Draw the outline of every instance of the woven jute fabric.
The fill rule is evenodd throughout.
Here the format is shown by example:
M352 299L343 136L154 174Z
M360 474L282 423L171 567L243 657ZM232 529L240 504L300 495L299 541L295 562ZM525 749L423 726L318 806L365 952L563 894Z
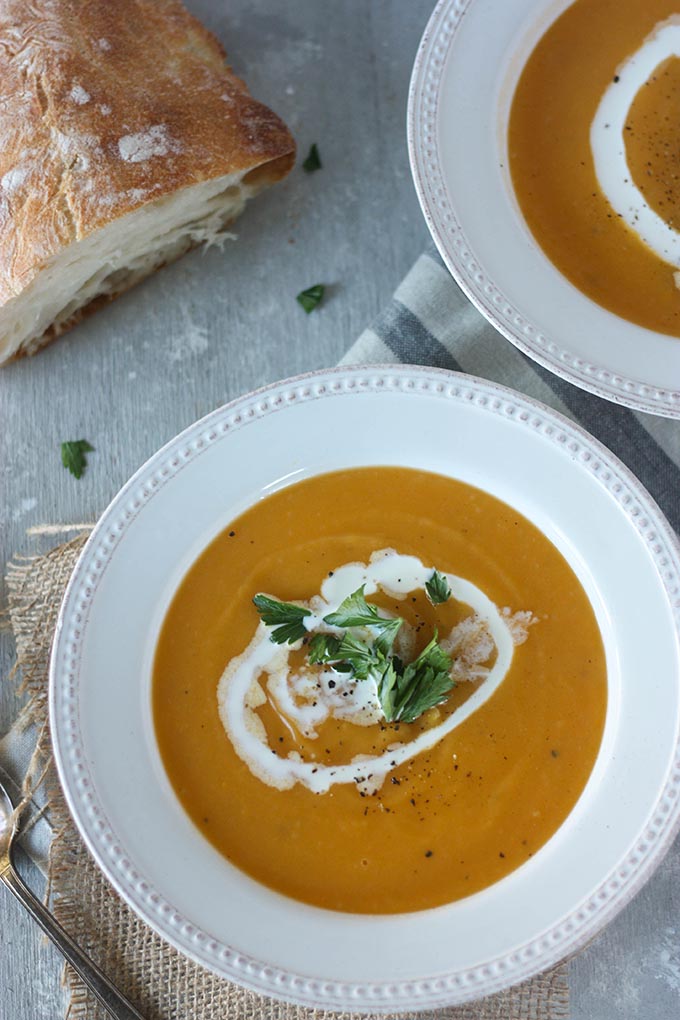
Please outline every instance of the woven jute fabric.
M25 784L29 800L37 783L46 791L53 834L48 869L48 894L52 909L62 924L150 1020L265 1020L322 1020L327 1017L352 1018L358 1014L339 1014L302 1008L258 996L194 964L164 942L114 892L86 850L69 815L52 762L47 712L48 660L59 606L69 577L86 538L85 534L45 554L27 559L16 559L8 568L9 617L16 641L17 675L30 696L25 719L37 728L36 752ZM565 964L507 992L467 1005L419 1015L444 1020L559 1020L570 1015ZM66 977L69 999L66 1015L70 1020L105 1020L107 1015L68 967Z

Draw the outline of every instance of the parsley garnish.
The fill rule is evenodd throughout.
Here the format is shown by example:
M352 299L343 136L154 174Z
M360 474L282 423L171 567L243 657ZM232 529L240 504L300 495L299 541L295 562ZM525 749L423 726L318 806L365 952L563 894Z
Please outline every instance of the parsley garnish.
M346 597L336 611L324 617L324 622L332 626L343 628L370 626L382 627L391 622L389 618L381 617L376 606L366 602L364 594L365 585L362 585L358 590Z
M435 569L429 580L427 581L425 586L428 597L433 605L441 604L447 601L451 597L452 593L446 577L440 573Z
M346 598L335 612L324 617L324 623L344 631L342 635L317 633L309 640L308 657L310 663L328 665L336 672L349 675L357 681L373 678L386 722L412 722L429 709L442 703L455 684L451 675L452 659L439 645L437 632L414 661L406 665L392 651L395 638L404 621L399 617L382 617L376 606L366 602L363 585ZM278 602L264 595L257 595L254 601L262 620L270 626L277 625L270 636L276 643L293 642L308 633L301 621L309 612L294 604ZM353 628L372 628L376 634L373 638L352 633Z
M324 295L325 287L321 284L316 284L309 288L300 292L296 298L307 314L314 310L320 303Z
M302 622L305 617L311 615L310 610L291 603L282 602L262 594L258 594L252 599L263 622L268 626L273 627L270 637L277 644L287 643L292 644L306 636L307 630Z
M310 173L314 172L322 168L322 164L316 142L311 147L308 155L303 162L302 166L305 172Z
M414 661L407 666L401 675L397 674L395 686L396 690L393 707L394 721L412 722L426 711L442 703L455 684L451 675L452 659L438 644L438 635L436 631L433 638Z
M86 453L94 451L94 447L87 441L81 438L81 440L61 442L61 458L63 466L69 470L74 477L78 479L82 476L87 464Z
M310 640L309 661L313 664L330 664L339 672L351 672L354 678L364 680L373 672L376 662L376 653L373 647L359 639L347 634L340 638L331 635L317 634Z

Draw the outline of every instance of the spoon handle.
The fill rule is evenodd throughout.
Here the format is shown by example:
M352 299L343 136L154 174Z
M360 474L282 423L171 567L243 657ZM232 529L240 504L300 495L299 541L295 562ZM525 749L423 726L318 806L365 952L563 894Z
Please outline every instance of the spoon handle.
M32 916L112 1017L116 1020L145 1020L142 1016L102 972L61 926L50 912L26 885L11 865L0 875L0 879L22 904Z

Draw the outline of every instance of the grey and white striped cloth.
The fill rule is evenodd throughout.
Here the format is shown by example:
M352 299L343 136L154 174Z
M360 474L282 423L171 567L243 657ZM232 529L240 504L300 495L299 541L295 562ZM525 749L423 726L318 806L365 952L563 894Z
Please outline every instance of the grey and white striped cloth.
M433 247L421 256L396 291L391 303L361 335L342 360L342 364L399 362L425 365L465 372L508 386L540 401L579 423L606 446L630 468L658 503L675 531L680 533L680 422L630 410L593 395L559 378L526 357L495 330L472 305L455 283Z

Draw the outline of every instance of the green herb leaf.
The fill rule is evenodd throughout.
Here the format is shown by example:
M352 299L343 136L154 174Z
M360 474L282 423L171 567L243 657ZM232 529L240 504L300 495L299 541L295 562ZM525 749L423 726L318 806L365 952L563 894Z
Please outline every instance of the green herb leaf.
M364 594L365 585L362 586L343 600L337 611L324 617L324 622L332 626L343 628L370 626L384 628L394 625L395 619L380 616L376 606L367 603ZM399 622L397 630L401 624L401 620L396 618Z
M302 166L305 172L311 173L322 168L322 164L316 142L311 147L308 155L303 162Z
M324 296L325 288L323 284L317 284L301 292L297 295L296 299L300 304L307 314L314 310L319 304Z
M336 669L341 665L349 665L356 679L364 679L373 676L384 716L387 722L412 722L430 708L442 703L454 684L451 674L452 659L438 644L437 633L413 663L405 667L398 656L391 654L395 638L404 621L400 618L383 618L375 605L367 603L363 585L343 601L337 611L324 617L324 622L337 628L371 627L379 629L379 635L370 643L347 633L341 639L328 635L317 635L312 641L314 658L309 661L329 663ZM443 575L435 571L428 584L433 590L428 592L433 602L444 601L452 594Z
M343 637L337 652L337 658L341 664L347 663L351 666L354 677L360 680L366 680L372 673L376 666L380 664L381 656L377 653L374 645L368 644L346 633Z
M372 642L347 632L341 637L324 634L316 634L310 642L309 659L311 663L330 664L335 671L346 672L348 666L356 680L374 678L383 714L387 722L412 722L430 708L442 703L455 684L451 676L452 658L439 646L437 633L414 661L405 667L397 655L391 654L395 638L404 621L400 617L388 619L379 616L377 607L365 601L363 585L345 599L336 612L325 616L324 622L343 629L368 626L380 629L378 635Z
M425 586L428 597L433 605L445 603L452 595L451 589L445 576L440 573L435 569L429 580L427 581Z
M429 709L442 703L455 684L451 675L452 659L439 645L437 631L434 637L415 660L405 668L402 675L397 680L397 691L393 704L392 717L385 716L388 721L412 722Z
M61 442L61 458L63 466L66 468L78 479L82 476L87 464L86 453L94 451L94 447L87 441L81 438L81 440Z
M316 635L324 641L323 650L320 655L321 643L317 646L315 657L310 654L310 661L329 663L336 672L350 672L353 678L359 681L371 678L374 680L384 717L389 721L392 716L392 706L391 693L395 686L397 678L395 663L399 661L396 657L389 658L377 649L377 642L368 644L350 635L344 635L341 640L328 635Z
M397 617L389 620L384 620L381 618L380 624L382 631L375 640L375 647L378 652L385 656L389 656L392 651L393 644L399 630L403 624L403 619Z
M413 662L405 666L399 657L392 652L395 639L404 621L399 617L382 617L377 606L366 602L364 585L344 599L336 611L324 617L324 622L343 631L342 635L317 633L310 637L308 648L308 659L311 664L329 665L336 672L349 675L358 681L373 678L384 717L387 722L412 722L429 709L442 703L455 684L451 676L452 658L439 646L437 633ZM293 642L308 634L302 621L311 612L292 603L287 604L258 593L254 602L263 621L274 628L270 636L276 643ZM433 602L443 601L452 596L444 577L435 570L429 583L435 595L428 591ZM372 628L375 636L353 633L353 628Z
M341 642L341 639L332 635L322 634L319 633L314 635L309 641L308 652L308 659L311 664L320 664L334 662L337 658L337 652Z
M390 722L395 720L395 702L400 674L397 668L397 664L402 665L394 656L392 660L388 659L376 679L377 694L385 720Z
M266 625L274 628L270 635L271 640L278 644L292 644L306 636L308 632L302 621L306 617L311 615L311 611L292 603L282 602L260 593L255 596L253 601L262 620Z
M308 656L310 663L329 664L335 669L341 672L351 671L354 677L360 680L367 679L378 659L373 645L364 642L348 633L339 638L331 635L317 634L311 639Z

